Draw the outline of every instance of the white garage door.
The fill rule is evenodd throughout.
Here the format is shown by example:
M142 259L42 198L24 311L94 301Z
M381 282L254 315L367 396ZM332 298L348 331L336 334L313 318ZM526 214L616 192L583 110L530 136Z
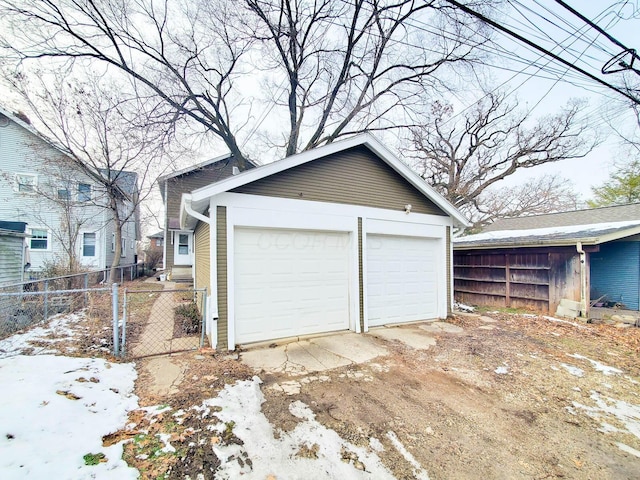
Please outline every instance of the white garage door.
M378 326L386 324L437 318L437 277L436 270L437 240L414 237L390 236L369 234L367 238L367 270L368 320L369 326Z
M339 330L349 329L349 260L350 242L348 233L293 230L236 228L235 233L235 269L234 273L235 293L235 343L244 343Z

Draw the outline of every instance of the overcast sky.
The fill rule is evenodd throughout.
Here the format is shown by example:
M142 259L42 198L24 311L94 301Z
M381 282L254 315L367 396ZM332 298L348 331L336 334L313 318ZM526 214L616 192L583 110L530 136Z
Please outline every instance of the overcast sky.
M492 68L496 79L507 82L505 86L537 115L554 112L570 98L586 98L590 101L585 114L590 123L600 128L604 143L584 159L569 160L520 172L509 180L510 184L526 181L527 177L544 173L557 173L571 180L584 199L590 196L592 186L597 185L608 178L613 160L619 157L622 152L617 138L608 126L609 122L627 133L637 131L629 100L622 95L601 85L581 74L542 55L531 48L511 43L506 36L499 34L507 51L513 46L517 56L504 65L507 69ZM553 0L508 0L510 9L501 22L524 36L599 78L618 86L623 84L623 73L604 75L599 71L604 64L622 49ZM573 7L627 47L640 49L640 7L638 1L565 0ZM640 78L634 74L626 74L632 80L638 82Z

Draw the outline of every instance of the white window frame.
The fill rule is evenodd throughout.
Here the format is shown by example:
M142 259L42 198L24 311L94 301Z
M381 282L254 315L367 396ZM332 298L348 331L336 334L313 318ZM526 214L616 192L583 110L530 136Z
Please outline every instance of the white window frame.
M115 242L116 234L114 233L112 233L111 248L111 252L114 253L115 251Z
M126 255L126 239L127 238L123 237L121 239L121 257L125 257Z
M95 232L83 232L82 235L81 254L82 258L95 258L97 255L97 233ZM93 255L85 255L85 250L86 242L85 244L86 235L93 235L94 241L93 246L94 250Z
M36 252L40 252L51 251L51 232L48 228L42 227L30 227L29 232L31 236L29 239L29 250ZM35 230L44 231L47 233L46 240L46 248L42 249L43 248L33 248L32 243L34 239L33 233ZM44 240L41 236L35 239L38 240Z
M19 193L25 195L33 195L37 194L38 180L38 175L31 173L15 173L15 185L14 190ZM33 190L21 190L21 186L30 186ZM31 183L25 183L24 180L29 179L33 182Z

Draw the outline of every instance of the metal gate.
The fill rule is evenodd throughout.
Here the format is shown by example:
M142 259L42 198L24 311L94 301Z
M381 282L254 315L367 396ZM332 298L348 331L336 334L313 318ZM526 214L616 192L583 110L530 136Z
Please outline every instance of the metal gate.
M206 289L152 289L148 290L124 290L122 310L120 355L130 358L137 358L195 350L205 346L204 320L206 316Z

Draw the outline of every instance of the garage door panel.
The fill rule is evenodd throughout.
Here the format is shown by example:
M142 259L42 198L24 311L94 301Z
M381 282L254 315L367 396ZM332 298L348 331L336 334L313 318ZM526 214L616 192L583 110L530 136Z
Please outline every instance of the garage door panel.
M367 277L368 315L369 325L374 326L435 318L437 314L437 293L436 264L437 240L424 238L377 235L368 235L367 240Z
M349 237L348 233L237 228L235 232L235 258L237 266L234 272L235 294L235 321L236 341L242 343L345 329L349 328Z

